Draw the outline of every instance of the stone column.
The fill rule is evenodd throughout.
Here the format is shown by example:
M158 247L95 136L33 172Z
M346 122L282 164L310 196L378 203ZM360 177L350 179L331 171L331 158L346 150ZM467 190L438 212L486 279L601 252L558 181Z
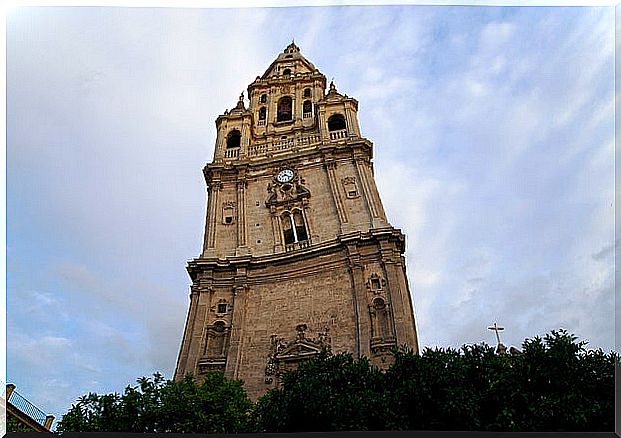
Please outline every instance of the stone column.
M236 255L246 254L248 251L246 241L246 230L245 199L245 189L247 185L245 178L237 181L237 246Z
M407 325L413 327L413 335L408 342L408 346L418 353L418 339L413 305L412 300L407 297L411 297L409 286L407 282L405 260L403 256L399 256L399 261L397 264L396 269L402 274L399 276L401 283L401 288L405 293L405 304L404 309L405 313L404 318Z
M353 287L353 297L356 319L357 355L362 356L371 357L370 345L371 331L370 318L367 300L366 286L364 279L364 269L360 259L360 256L355 245L347 245L349 264L349 268L351 275Z
M340 232L343 232L343 225L348 222L338 185L335 169L336 169L336 162L331 159L327 159L324 163L327 172L330 190L332 195L337 212L339 220L339 226Z
M375 185L374 181L371 177L370 181L367 169L370 165L368 158L359 155L354 157L354 161L357 172L360 178L363 193L366 200L371 218L371 227L374 228L387 225L384 218L380 212L380 208L378 208L378 197L375 196L376 188L374 191Z
M211 185L209 193L208 209L207 228L207 239L206 251L215 249L216 226L217 224L216 218L217 214L219 193L222 188L222 183L219 181L214 181Z
M274 243L274 252L277 253L283 251L284 249L283 245L282 232L280 224L280 217L276 213L276 209L271 205L270 209L272 224Z
M349 137L351 137L356 136L355 125L353 121L352 110L351 105L346 103L344 108L346 121L347 135Z
M319 129L321 140L323 142L329 142L330 140L329 134L327 130L326 121L326 114L325 106L320 106L322 107L319 107L318 115L318 119Z
M354 165L356 172L358 185L362 193L362 197L366 206L369 219L369 228L373 228L373 209L368 188L368 184L366 184L365 175L364 175L361 162L362 158L359 156L354 156Z
M232 315L230 336L226 364L225 374L230 378L237 378L243 354L243 330L245 323L245 304L248 288L246 284L245 274L243 277L236 277L233 289Z
M189 352L189 347L191 342L192 334L194 331L194 327L198 304L199 291L197 285L192 285L191 288L189 309L184 330L184 335L175 373L175 379L180 379L188 372L187 367L187 363Z
M308 199L303 199L302 203L304 212L304 218L306 222L307 228L307 233L312 243L318 243L319 235L315 233L314 221L310 213L310 209Z
M377 217L382 224L384 226L388 225L386 216L384 208L373 176L372 169L372 165L371 160L367 159L364 166L362 167L367 181L370 192L371 198L374 202L375 207L377 211Z
M205 328L208 324L209 320L209 314L211 298L213 290L210 286L198 291L199 292L196 298L196 312L194 318L193 325L190 332L191 334L190 343L187 355L186 373L191 372L197 375L197 362L203 354L205 341Z
M406 330L407 324L413 320L407 316L410 306L406 301L409 299L403 286L401 266L398 260L394 259L392 244L386 241L381 241L380 243L382 250L382 265L385 272L394 322L396 340L398 345L405 343L414 348L417 346L411 345L414 341L410 335L410 330Z

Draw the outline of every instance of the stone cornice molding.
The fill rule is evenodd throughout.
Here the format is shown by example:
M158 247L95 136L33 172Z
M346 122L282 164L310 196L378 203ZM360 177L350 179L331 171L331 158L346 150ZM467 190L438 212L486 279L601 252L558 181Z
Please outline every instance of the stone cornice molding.
M349 245L361 246L386 242L384 246L392 242L396 244L396 249L402 253L405 251L405 237L400 229L389 226L384 228L372 229L366 232L359 231L342 235L332 240L313 245L304 249L261 256L246 255L242 256L231 256L224 258L211 257L197 258L189 261L186 268L192 279L207 267L211 267L214 271L245 267L245 268L256 269L272 266L291 263L317 257L317 255L343 251Z

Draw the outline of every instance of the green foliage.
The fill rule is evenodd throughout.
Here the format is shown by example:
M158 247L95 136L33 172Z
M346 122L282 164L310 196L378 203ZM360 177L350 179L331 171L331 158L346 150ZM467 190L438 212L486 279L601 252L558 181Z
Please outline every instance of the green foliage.
M619 359L614 353L605 354L602 350L586 351L584 342L577 342L576 337L562 330L552 332L543 338L526 339L519 354L496 354L493 348L484 344L464 346L460 349L426 348L420 355L404 349L394 351L395 361L385 373L371 366L366 358L354 360L349 354L323 355L300 366L298 370L285 375L282 387L260 398L254 410L255 418L265 432L345 430L478 430L503 431L614 431L614 368Z
M35 430L19 421L16 417L11 414L7 412L6 415L6 432L35 432Z
M223 372L212 372L207 374L202 384L197 384L193 377L188 375L178 382L166 380L158 372L151 378L143 377L137 380L138 386L127 386L122 396L117 393L101 395L91 393L81 397L61 419L56 428L57 432L176 432L219 433L233 433L249 430L248 413L252 406L242 386L242 382L225 378Z
M585 343L563 330L524 341L521 352L513 354L498 354L487 344L466 345L459 349L426 348L419 355L403 348L394 351L394 362L385 372L371 365L367 358L356 359L347 353L332 355L326 352L300 364L299 368L284 375L279 388L269 391L253 405L248 399L240 381L227 379L222 372L212 372L198 385L191 375L177 382L165 380L160 374L137 380L138 386L128 386L122 394L99 395L91 393L80 398L57 425L56 432L116 432L184 432L207 433L333 431L358 430L466 430L513 431L614 431L614 374L620 358L615 354L585 349Z
M304 431L358 430L376 430L381 428L384 411L382 400L383 388L383 375L379 369L371 366L366 358L354 360L351 354L345 353L331 356L324 352L314 358L302 363L297 369L284 375L281 388L270 391L258 401L254 413L256 423L261 425L263 431L275 432Z

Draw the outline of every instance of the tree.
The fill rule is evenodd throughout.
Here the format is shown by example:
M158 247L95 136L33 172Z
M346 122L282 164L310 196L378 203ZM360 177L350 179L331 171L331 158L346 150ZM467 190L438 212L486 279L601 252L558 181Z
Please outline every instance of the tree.
M524 340L520 354L497 354L486 344L463 346L460 351L451 349L426 349L418 356L404 350L396 352L395 362L385 375L394 416L389 423L396 429L530 431L614 431L614 367L619 358L613 353L606 354L601 350L585 350L586 342L577 342L577 338L563 329L540 337Z
M7 412L6 413L6 432L36 432L35 430L19 421L16 417Z
M383 392L383 375L379 369L370 365L366 358L354 359L350 353L331 355L325 351L320 354L300 364L298 368L285 374L280 388L271 390L258 400L254 412L255 422L261 426L262 431L275 432L361 430L383 430L384 406L382 402Z
M183 432L210 433L231 433L249 431L248 415L253 403L248 399L241 381L227 379L222 372L211 372L206 375L203 383L197 384L193 376L187 375L179 381L165 380L161 374L155 373L152 378L142 377L137 380L138 386L126 386L123 396L117 393L101 395L90 393L81 397L61 419L56 428L57 432Z
M303 363L296 371L285 374L281 388L269 392L259 399L254 411L255 418L265 432L347 430L478 430L503 431L614 431L614 369L619 356L599 350L586 350L584 342L577 342L576 337L560 329L541 338L525 339L521 352L498 354L487 344L465 345L458 349L426 348L419 355L403 348L394 351L395 361L385 373L371 366L366 358L354 359L350 354L322 355Z

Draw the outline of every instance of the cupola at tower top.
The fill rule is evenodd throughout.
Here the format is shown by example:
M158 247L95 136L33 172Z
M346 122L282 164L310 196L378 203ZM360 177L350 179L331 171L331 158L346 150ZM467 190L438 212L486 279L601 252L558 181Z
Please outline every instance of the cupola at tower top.
M309 60L304 57L295 43L291 42L266 69L262 76L258 76L247 88L248 106L246 107L242 93L235 108L226 111L216 120L217 134L214 163L228 162L233 165L266 158L298 153L304 150L320 148L328 142L344 143L362 140L357 117L358 101L337 91L332 81L328 91L326 77Z
M300 49L293 41L278 56L272 63L260 78L264 80L281 76L292 76L311 73L320 73L313 64L301 54Z

